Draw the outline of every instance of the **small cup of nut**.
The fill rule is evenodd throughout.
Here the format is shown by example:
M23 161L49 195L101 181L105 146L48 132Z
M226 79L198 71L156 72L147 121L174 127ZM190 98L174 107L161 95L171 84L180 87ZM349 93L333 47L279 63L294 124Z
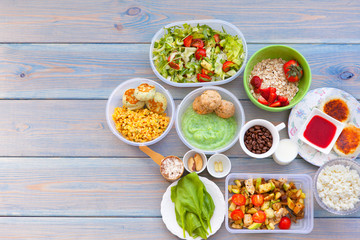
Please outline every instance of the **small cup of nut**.
M207 159L206 155L202 152L200 152L193 150L191 150L184 154L183 160L184 166L187 171L191 173L192 172L201 173L206 167L207 163Z
M239 139L240 145L245 153L251 157L256 158L265 158L271 156L275 151L278 145L280 140L279 131L285 128L285 124L281 123L276 126L270 122L266 120L260 119L255 119L250 121L243 126L241 130Z

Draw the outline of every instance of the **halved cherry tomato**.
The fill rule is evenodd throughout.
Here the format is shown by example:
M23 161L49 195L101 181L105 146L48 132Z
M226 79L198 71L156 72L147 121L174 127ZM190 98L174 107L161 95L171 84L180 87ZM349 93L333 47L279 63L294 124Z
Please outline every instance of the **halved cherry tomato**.
M241 206L246 204L246 200L245 196L244 196L241 194L234 194L232 197L232 202L237 205Z
M211 77L207 76L209 75L203 74L197 74L197 78L199 82L207 82L211 81Z
M220 42L220 38L219 34L216 34L212 37L214 37L216 43L219 43Z
M192 47L203 48L204 46L204 41L200 39L193 39L191 45Z
M195 53L195 57L198 61L199 60L203 58L206 57L206 50L202 48L198 48Z
M253 222L260 223L261 223L265 222L266 218L266 216L265 212L264 212L260 210L258 211L252 216Z
M169 62L169 66L174 69L177 70L181 69L180 68L180 65L174 62L174 61L170 61L172 62Z
M193 39L193 36L190 35L184 39L183 42L185 47L190 47Z
M253 195L252 198L252 204L255 206L260 206L264 203L264 199L263 195L259 194L255 194L257 195Z
M230 215L233 220L236 221L240 220L244 218L244 212L243 214L242 210L238 209L236 209L230 213L232 214Z
M226 72L230 70L230 69L234 64L234 63L230 61L226 61L226 63L225 61L222 68L224 72Z
M214 72L203 68L201 71L201 73L209 76L213 76L214 74Z
M291 225L291 220L287 217L282 217L279 224L279 228L282 229L289 229Z

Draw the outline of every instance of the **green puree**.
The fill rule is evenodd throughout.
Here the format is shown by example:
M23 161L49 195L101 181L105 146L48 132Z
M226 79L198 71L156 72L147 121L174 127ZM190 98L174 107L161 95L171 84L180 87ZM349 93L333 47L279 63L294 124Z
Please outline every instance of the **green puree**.
M219 149L227 145L232 140L236 133L237 125L235 118L233 117L226 119L218 117L215 113L212 113L203 115L197 114L193 109L191 105L185 112L182 118L181 126L185 138L189 143L198 148L204 150L214 150Z

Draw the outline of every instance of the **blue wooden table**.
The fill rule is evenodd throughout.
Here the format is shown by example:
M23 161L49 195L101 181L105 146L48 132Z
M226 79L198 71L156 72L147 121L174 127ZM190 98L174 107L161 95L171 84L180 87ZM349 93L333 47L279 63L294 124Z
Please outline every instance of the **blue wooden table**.
M252 1L211 1L182 1L60 0L56 1L40 0L27 1L0 0L0 211L0 239L175 239L163 224L160 213L160 200L169 183L161 177L157 166L138 149L124 144L111 133L106 124L105 107L108 96L119 83L134 77L143 77L157 81L171 92L177 105L192 88L176 88L165 84L156 78L150 67L148 54L150 41L155 32L165 25L174 21L198 19L220 19L233 23L242 31L248 43L249 57L258 49L271 44L286 44L300 51L309 62L313 77L311 89L322 87L335 87L346 91L360 100L360 1ZM315 218L313 231L307 235L285 235L275 234L231 235L223 227L210 239L295 239L360 239L360 212L342 218L323 211L315 202ZM287 166L278 166L272 159L256 160L247 157L237 144L225 153L232 159L232 172L287 173L305 173L313 176L318 168L299 158ZM222 86L231 91L239 98L245 110L247 120L262 117L274 123L287 122L289 111L278 113L265 112L254 106L247 97L240 77L230 83ZM174 127L167 137L151 147L163 155L173 154L182 157L188 148L179 140ZM200 174L212 180L224 191L224 179L212 179L206 172ZM288 137L285 130L280 137Z

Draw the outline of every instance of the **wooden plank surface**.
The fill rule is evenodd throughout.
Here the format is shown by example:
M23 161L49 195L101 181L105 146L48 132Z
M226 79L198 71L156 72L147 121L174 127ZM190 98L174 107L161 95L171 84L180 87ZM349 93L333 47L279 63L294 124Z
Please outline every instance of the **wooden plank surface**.
M0 156L75 156L90 157L94 156L109 157L144 157L145 155L137 148L124 143L112 134L107 125L105 115L106 100L2 100L0 103L0 118ZM153 149L163 154L171 154L182 156L188 149L181 141L176 132L175 125L167 136L161 142L151 145ZM262 110L256 107L249 100L241 101L246 113L246 121L260 117L276 123L283 121L287 123L289 111L284 111L276 114ZM245 154L238 143L225 153L230 156L240 156L245 157ZM287 131L285 130L281 131L281 136L287 136ZM181 102L177 99L176 106ZM171 153L167 151L171 146Z
M37 239L60 240L76 240L80 239L91 240L106 239L110 240L115 239L152 239L160 240L179 239L168 231L160 218L64 218L38 218L34 217L28 218L22 218L18 217L12 218L0 217L0 232L2 233L0 239L26 239L33 240ZM227 240L238 239L267 239L272 240L299 239L345 239L347 240L358 239L358 227L360 223L360 219L345 219L341 221L337 219L325 219L319 218L314 221L315 229L309 234L229 234L223 225L210 239L223 239Z
M0 49L0 98L7 99L107 99L114 88L122 82L133 77L143 77L158 81L169 90L175 99L181 99L195 88L185 88L173 87L162 82L154 74L149 63L149 44L143 44L11 44L1 44ZM336 87L344 90L360 99L360 45L296 44L289 44L302 53L308 61L312 71L312 83L311 88L326 87ZM240 99L248 99L242 85L242 75L230 83L222 86L230 90ZM268 44L249 44L249 58L255 52Z
M333 1L329 0L321 1L295 1L290 4L286 0L276 1L248 1L244 2L230 1L208 1L202 0L194 2L189 0L181 1L180 5L178 1L151 1L81 0L75 2L71 0L53 1L42 0L34 1L23 1L3 0L0 4L0 42L123 42L149 42L154 34L165 25L172 22L196 19L220 19L228 21L240 28L248 42L275 43L287 43L291 42L304 43L360 43L360 23L357 15L360 11L360 1Z
M164 180L159 172L159 167L150 158L0 158L0 216L39 216L48 217L52 216L101 217L160 217L160 203L163 195L170 183ZM318 168L306 162L302 159L297 159L288 166L280 166L270 159L231 158L233 173L270 173L277 174L286 173L307 174L313 177ZM314 217L341 217L323 211L314 200ZM214 179L205 171L199 175L209 178L216 183L223 193L225 193L225 179ZM359 212L346 217L360 217Z

